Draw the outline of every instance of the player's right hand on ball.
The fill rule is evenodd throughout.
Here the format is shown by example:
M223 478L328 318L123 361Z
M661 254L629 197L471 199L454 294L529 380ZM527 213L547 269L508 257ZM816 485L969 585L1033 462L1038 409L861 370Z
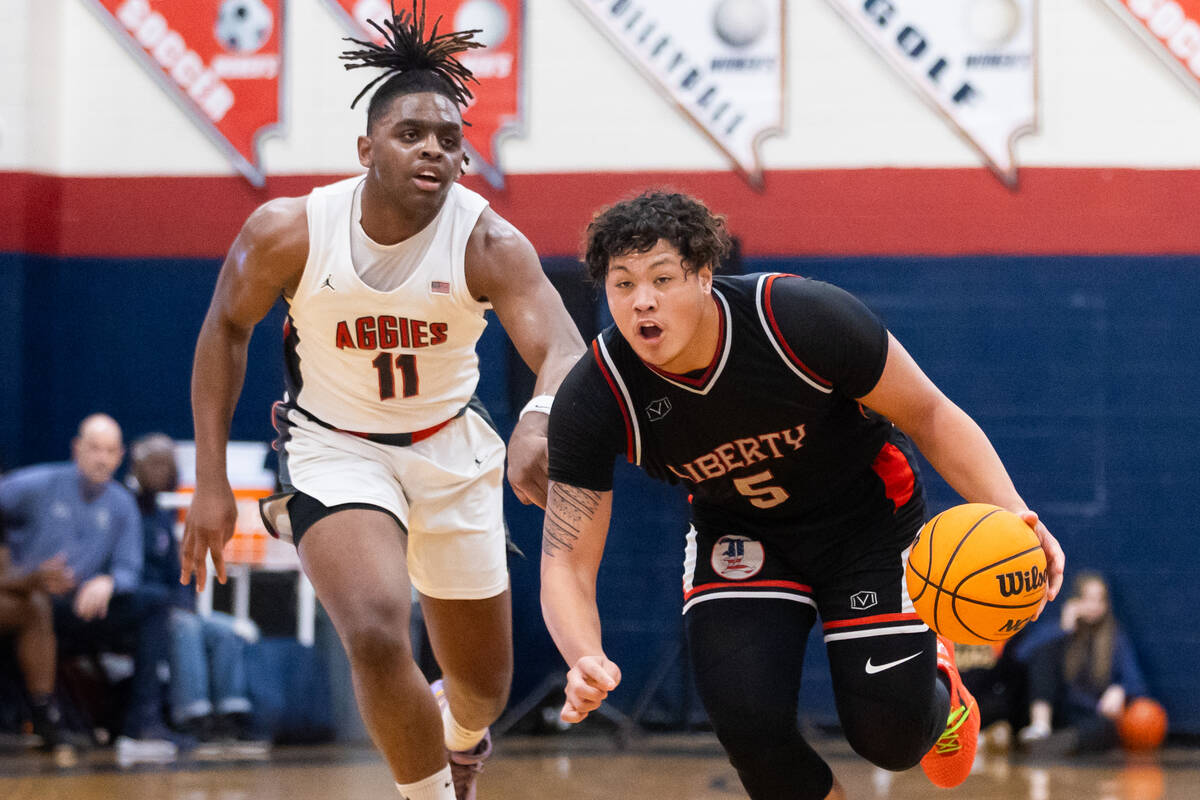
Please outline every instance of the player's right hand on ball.
M196 575L196 588L198 592L204 589L207 576L207 555L212 554L214 570L220 583L226 583L226 572L223 554L225 545L233 535L237 516L237 505L232 491L227 485L219 488L198 488L185 518L185 530L180 549L181 571L180 582L186 584L190 582L192 574Z
M621 671L615 663L601 656L584 656L578 659L567 675L566 700L560 716L565 723L576 723L582 721L592 711L599 707L609 693L616 688L621 679Z

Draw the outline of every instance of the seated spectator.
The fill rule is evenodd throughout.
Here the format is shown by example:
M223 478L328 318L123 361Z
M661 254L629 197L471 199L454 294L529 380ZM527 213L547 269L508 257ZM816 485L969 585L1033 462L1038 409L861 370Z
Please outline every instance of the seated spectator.
M180 561L174 529L174 512L158 508L157 498L161 492L174 491L178 483L173 441L165 434L150 434L139 438L131 446L132 484L142 516L144 536L144 585L160 587L171 596L171 608L169 617L171 678L169 688L170 719L176 728L203 741L247 738L251 707L248 697L244 650L245 643L258 637L254 623L240 623L230 615L215 611L206 617L195 613L195 591L179 583Z
M6 546L0 545L0 633L13 634L18 662L29 698L33 732L41 738L43 749L52 750L61 745L73 745L77 743L61 726L61 714L54 700L57 650L50 596L63 594L73 589L74 581L63 554L55 555L22 575L11 569L10 554Z
M1103 751L1119 743L1116 724L1128 701L1146 694L1146 685L1129 639L1121 629L1112 611L1107 583L1098 573L1086 572L1076 576L1071 594L1063 606L1059 625L1035 630L1022 645L1020 655L1028 662L1030 681L1030 724L1019 733L1020 741L1034 751L1073 753Z
M72 444L73 463L39 465L12 472L0 479L0 513L4 517L7 542L18 574L32 572L61 554L62 564L76 583L73 592L52 596L53 627L60 655L109 651L133 653L134 668L130 699L117 742L118 760L169 760L175 757L176 746L168 737L162 720L163 692L158 676L159 665L166 661L167 611L164 593L141 588L142 536L139 513L132 494L111 478L124 456L120 426L110 417L99 413L84 419Z
M1013 732L1026 726L1029 720L1028 669L1014 654L1029 631L1027 627L1009 640L989 645L956 645L956 657L963 683L976 699L980 712L982 741L992 750L1003 751L1009 749Z

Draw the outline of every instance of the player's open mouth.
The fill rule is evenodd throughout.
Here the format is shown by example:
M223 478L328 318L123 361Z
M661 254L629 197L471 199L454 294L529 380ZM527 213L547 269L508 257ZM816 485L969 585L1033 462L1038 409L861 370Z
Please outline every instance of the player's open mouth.
M417 173L414 177L414 182L418 184L421 188L428 189L435 189L440 187L442 182L440 177L436 172L430 171L424 171Z
M657 324L647 322L639 324L637 330L637 335L642 338L648 341L656 341L661 338L663 331Z

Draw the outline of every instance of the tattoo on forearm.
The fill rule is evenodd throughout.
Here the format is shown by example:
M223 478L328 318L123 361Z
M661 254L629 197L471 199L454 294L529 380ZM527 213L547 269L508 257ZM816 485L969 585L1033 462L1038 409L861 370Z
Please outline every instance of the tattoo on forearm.
M587 522L593 519L599 505L600 493L566 485L556 484L552 487L545 517L542 551L547 555L553 557L559 551L571 551L579 537L581 527Z

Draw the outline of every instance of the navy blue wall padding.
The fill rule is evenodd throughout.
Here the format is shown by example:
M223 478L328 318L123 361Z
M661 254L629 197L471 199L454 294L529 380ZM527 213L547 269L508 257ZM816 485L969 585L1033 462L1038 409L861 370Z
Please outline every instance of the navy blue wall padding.
M7 286L23 287L23 299L12 318L0 316L5 375L0 395L0 411L9 408L9 396L19 391L18 412L0 419L0 447L6 467L70 458L69 443L82 417L100 410L118 418L128 439L159 429L178 439L192 439L190 375L197 335L208 306L219 267L218 261L69 259L0 255L0 277ZM232 425L231 439L264 440L274 438L269 419L270 402L281 394L283 305L280 301L257 328L251 342L245 388Z
M331 741L335 734L331 704L331 690L327 670L318 649L301 645L294 639L286 637L265 637L246 648L248 687L253 709L254 729L280 743L311 743Z
M0 292L0 471L24 463L23 436L24 396L23 385L25 369L25 308L27 303L25 285L27 256L14 254L0 254L0 284L6 288Z
M1200 661L1200 641L1190 624L1200 600L1200 551L1194 535L1199 455L1189 433L1200 414L1200 352L1194 319L1200 304L1200 257L745 258L744 269L792 271L833 282L857 294L879 314L937 384L985 428L1024 495L1068 551L1069 571L1097 568L1112 579L1115 609L1130 633L1154 694L1163 700L1174 732L1200 733L1200 688L1190 665ZM215 260L68 259L0 253L0 365L0 460L6 468L69 457L69 442L81 417L99 409L115 415L130 437L155 429L190 440L189 378L195 342L220 264ZM630 711L678 633L685 507L682 493L621 466L617 476L619 498L599 591L608 651L625 669L625 682L612 700ZM564 669L542 625L537 593L541 513L506 498L513 537L528 557L512 561L517 668L512 697L520 699L546 676ZM233 439L271 440L268 409L282 387L281 305L277 306L254 334L246 384L233 423ZM530 391L530 378L498 325L490 325L479 346L484 368L479 391L505 435ZM547 269L583 328L604 322L603 302L572 276L581 274L570 259L548 259ZM833 716L819 632L811 640L803 692L805 713L817 720ZM674 667L649 706L649 715L669 717L682 696L682 675ZM953 492L926 468L932 512L959 502Z

